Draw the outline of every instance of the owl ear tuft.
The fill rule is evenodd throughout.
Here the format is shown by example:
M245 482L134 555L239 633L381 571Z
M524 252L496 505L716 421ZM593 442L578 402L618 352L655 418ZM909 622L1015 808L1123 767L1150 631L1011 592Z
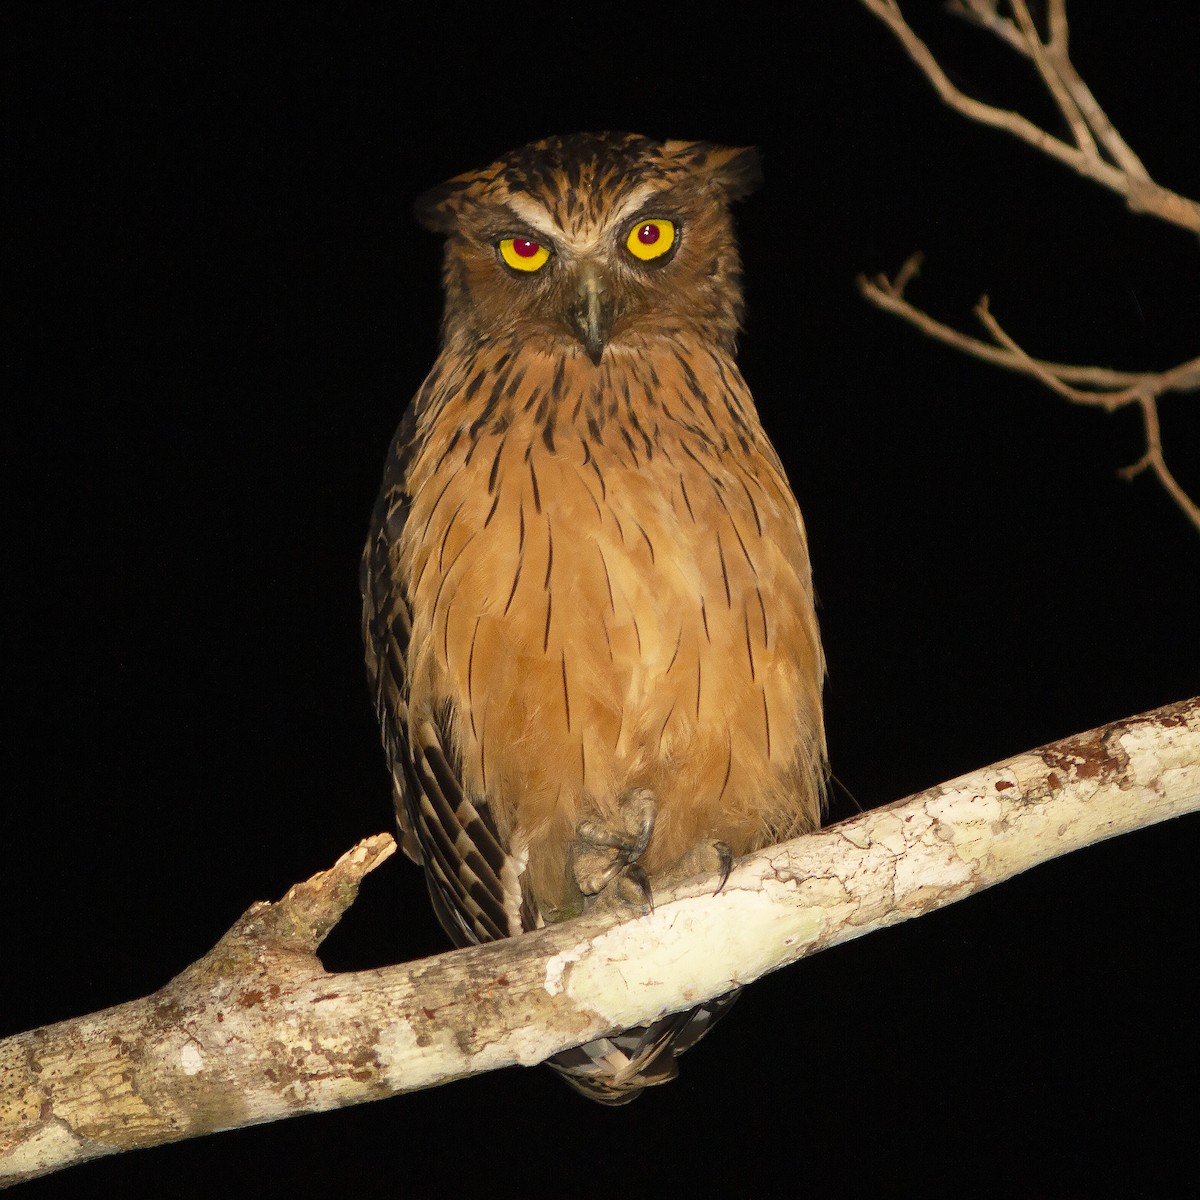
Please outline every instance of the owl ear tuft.
M712 146L706 165L715 181L731 201L740 200L757 189L762 184L762 176L760 155L756 147L736 147Z
M463 178L454 178L423 193L413 203L413 215L417 222L425 228L438 233L448 234L454 231L458 226L463 204L463 194L471 185L471 181Z
M667 158L685 169L688 174L695 173L709 181L729 201L740 200L756 189L762 181L759 155L756 147L731 147L703 141L668 141L663 144L663 150Z

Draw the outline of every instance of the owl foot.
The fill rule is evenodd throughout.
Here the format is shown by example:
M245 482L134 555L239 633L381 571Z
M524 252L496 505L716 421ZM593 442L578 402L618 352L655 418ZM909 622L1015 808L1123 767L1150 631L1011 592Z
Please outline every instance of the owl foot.
M719 894L724 887L731 872L733 860L732 850L726 843L715 840L705 840L697 843L659 877L660 886L669 886L699 875L719 874L720 880L714 894Z
M653 793L647 789L632 789L619 798L617 806L619 824L609 825L596 820L583 820L576 826L576 840L572 848L572 866L577 886L589 902L612 885L614 898L630 905L648 910L652 905L649 880L638 861L648 846L654 827L657 806Z
M649 877L639 863L633 861L619 871L603 893L603 898L611 898L611 902L623 908L635 909L644 914L654 910L653 893Z

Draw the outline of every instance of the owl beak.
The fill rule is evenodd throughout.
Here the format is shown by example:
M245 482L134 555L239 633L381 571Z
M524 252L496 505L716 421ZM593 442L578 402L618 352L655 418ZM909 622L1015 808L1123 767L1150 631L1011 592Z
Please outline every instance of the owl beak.
M588 356L595 365L599 365L603 351L610 335L615 314L615 309L602 272L593 263L585 263L580 269L577 281L576 302L569 312L569 318L573 329L583 344Z

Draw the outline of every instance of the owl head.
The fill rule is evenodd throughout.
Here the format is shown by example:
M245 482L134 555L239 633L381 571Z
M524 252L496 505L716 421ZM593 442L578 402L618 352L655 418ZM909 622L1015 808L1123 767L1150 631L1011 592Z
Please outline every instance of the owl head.
M731 350L742 316L740 261L729 212L730 203L752 191L759 178L757 151L690 141L658 141L624 132L547 138L511 152L484 169L460 175L419 197L414 209L421 224L447 236L444 269L446 303L442 337L447 345L466 346L515 335L552 353L585 354L598 365L605 354L643 347L649 339L690 333Z

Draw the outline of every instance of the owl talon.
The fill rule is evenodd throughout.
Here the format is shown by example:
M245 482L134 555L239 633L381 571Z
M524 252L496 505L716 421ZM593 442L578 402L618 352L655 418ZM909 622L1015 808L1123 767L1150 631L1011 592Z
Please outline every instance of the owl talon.
M613 886L618 899L626 906L640 910L644 913L654 912L653 892L649 877L641 865L635 862L627 865L618 875Z
M578 888L587 901L604 890L626 865L620 857L620 852L614 849L605 854L604 849L593 849L590 844L581 839L572 849L571 867Z
M718 870L720 875L720 881L713 895L720 894L728 880L732 870L733 858L732 850L726 843L719 841L714 841L711 845L712 850L716 852L719 862Z
M719 894L723 889L732 870L733 858L732 850L726 843L716 840L705 840L696 844L656 878L661 888L669 888L701 875L714 874L720 875L718 885L713 894Z
M627 827L631 817L636 823L637 837L629 852L629 862L636 863L645 851L653 833L657 810L657 804L652 792L647 789L635 789L623 795L619 803L622 815L626 819Z
M595 819L582 820L576 827L576 839L572 852L572 867L577 885L584 896L591 897L598 895L623 873L635 868L646 881L644 888L638 884L644 896L649 886L644 870L637 864L649 844L654 829L657 807L653 793L646 789L633 789L621 796L617 803L620 825L606 825Z
M653 890L649 876L638 863L629 863L619 868L605 887L595 894L585 897L585 909L590 912L618 910L623 912L631 910L644 916L654 911Z

